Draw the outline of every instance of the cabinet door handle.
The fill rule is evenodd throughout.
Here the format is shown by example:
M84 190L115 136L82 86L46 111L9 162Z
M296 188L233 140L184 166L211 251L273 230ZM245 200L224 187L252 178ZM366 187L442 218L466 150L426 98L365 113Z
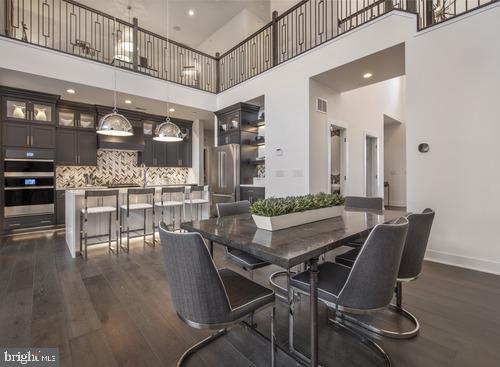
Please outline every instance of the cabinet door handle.
M34 141L34 137L35 136L31 135L31 145L35 144L33 143Z
M27 139L27 143L26 143L28 147L30 144L30 137L28 134Z

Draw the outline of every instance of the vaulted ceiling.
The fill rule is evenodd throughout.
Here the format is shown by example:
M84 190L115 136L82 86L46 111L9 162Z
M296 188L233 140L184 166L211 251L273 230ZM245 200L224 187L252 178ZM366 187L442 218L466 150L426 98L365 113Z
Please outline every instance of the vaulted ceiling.
M138 0L79 0L78 2L130 22L134 16L139 19L139 26L155 33L167 36L174 40L195 48L236 15L245 9L251 12L264 22L268 22L270 18L270 0ZM195 15L188 14L191 9Z

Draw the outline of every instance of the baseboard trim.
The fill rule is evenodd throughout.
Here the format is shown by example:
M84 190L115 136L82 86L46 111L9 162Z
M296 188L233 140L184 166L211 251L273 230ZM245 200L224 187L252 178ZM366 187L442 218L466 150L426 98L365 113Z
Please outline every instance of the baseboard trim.
M493 274L500 275L500 262L477 258L470 257L466 257L454 254L432 250L426 250L425 260L469 269Z

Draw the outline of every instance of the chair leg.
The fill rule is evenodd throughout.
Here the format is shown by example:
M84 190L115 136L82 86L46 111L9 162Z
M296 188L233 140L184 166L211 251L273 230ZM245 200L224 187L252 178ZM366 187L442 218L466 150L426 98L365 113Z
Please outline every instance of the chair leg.
M272 308L271 315L271 359L272 367L276 366L276 357L277 349L276 345L277 345L275 336L276 324L276 306L274 303Z
M143 244L146 244L146 209L144 209L143 212Z
M88 258L87 255L88 239L88 235L87 231L88 227L87 218L85 218L84 221L84 258L86 262Z
M152 235L153 247L154 247L156 243L155 234L155 213L153 209L152 214Z
M221 329L216 332L188 349L183 354L179 360L177 364L177 367L181 367L187 359L197 351L215 340L226 333L228 331L225 329Z
M82 232L83 234L83 217L80 213L80 221L79 238L79 255L83 257L82 247L83 243Z
M338 321L339 318L342 320L345 315L341 314L339 317L337 313L334 309L334 318L329 318L329 322L343 331L359 340L361 343L370 349L376 354L384 360L386 367L391 367L392 365L391 361L388 354L376 343L367 337L360 333L348 327L342 322Z
M401 331L394 331L378 328L370 324L365 323L353 316L345 314L343 314L343 318L347 321L353 324L369 331L378 335L384 336L389 338L398 339L409 339L415 337L419 332L420 325L418 319L412 314L406 310L402 306L402 283L397 281L396 292L396 305L392 304L388 305L388 309L396 314L405 318L411 322L414 326L412 330L400 332Z
M108 247L111 251L111 225L112 213L110 212L108 216Z

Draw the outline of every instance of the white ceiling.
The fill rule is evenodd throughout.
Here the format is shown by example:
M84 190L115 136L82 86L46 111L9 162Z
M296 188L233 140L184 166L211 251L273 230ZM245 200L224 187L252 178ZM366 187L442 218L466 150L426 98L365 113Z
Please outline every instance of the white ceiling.
M404 44L400 44L362 58L315 76L312 78L319 82L339 92L344 92L355 89L403 75L405 74L405 49ZM364 73L371 73L372 77L367 79L363 78Z
M0 68L0 85L58 95L65 100L84 103L109 106L113 106L113 92L109 90L71 83L61 80L43 77L36 75L3 69ZM166 102L137 96L117 93L117 105L118 109L123 109L134 110L156 115L165 115L167 108ZM170 104L168 105L176 110L171 112L169 116L189 120L199 119L207 130L213 130L213 126L214 116L212 112L177 104ZM65 91L69 88L75 89L76 93L71 95ZM123 101L127 99L131 100L132 104L127 104Z
M133 17L138 17L140 27L167 37L167 23L169 38L195 48L242 10L246 9L265 22L270 21L270 0L168 0L168 23L167 19L167 0L79 0L78 2L123 20L131 22ZM195 13L192 17L187 13L192 9ZM131 7L130 12L127 7ZM181 30L176 30L178 26Z

